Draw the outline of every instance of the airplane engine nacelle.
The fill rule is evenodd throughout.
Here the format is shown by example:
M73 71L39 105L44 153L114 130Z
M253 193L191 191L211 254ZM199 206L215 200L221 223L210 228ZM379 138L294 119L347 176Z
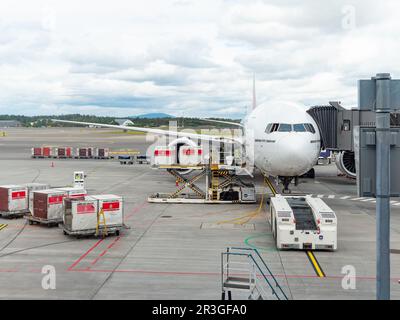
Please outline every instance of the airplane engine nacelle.
M348 177L354 179L356 179L356 172L355 157L354 152L348 151L343 151L338 154L338 155L336 159L336 164L339 170Z
M179 150L182 146L186 146L195 147L198 145L196 143L188 138L184 137L180 138L178 138L169 143L168 147L175 147L176 149L176 153L177 157L176 161L179 165L180 162L179 157ZM187 174L188 174L193 171L190 169L186 170L182 169L183 170L179 170L179 173L184 175Z

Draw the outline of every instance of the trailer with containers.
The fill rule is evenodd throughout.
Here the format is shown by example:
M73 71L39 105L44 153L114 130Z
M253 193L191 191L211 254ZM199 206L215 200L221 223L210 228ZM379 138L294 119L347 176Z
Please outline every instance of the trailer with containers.
M21 216L28 212L29 208L28 197L28 190L26 186L18 185L5 185L0 187L0 215L3 217L16 217Z
M92 196L87 196L81 199L75 198L66 199L63 220L63 230L64 234L73 236L94 235L102 234L103 235L114 234L119 235L120 231L124 226L123 215L123 201L122 197L115 195L96 195Z
M98 159L110 159L109 148L95 148L95 158Z
M333 210L329 207L319 198L314 198L309 195L305 196L286 196L278 195L271 198L269 217L273 235L276 241L277 249L323 250L330 250L332 251L337 249L337 219Z
M32 148L32 158L49 158L56 157L57 155L56 149L58 148L48 146L44 146L42 147L36 147Z
M92 147L80 147L76 148L75 158L84 159L90 159L94 157L94 148Z
M32 214L25 216L29 224L37 223L44 224L49 226L53 225L57 225L62 222L63 212L63 201L67 196L67 192L62 190L56 189L48 189L46 190L35 191L33 194L33 209Z
M73 158L73 151L72 147L59 147L55 148L55 153L54 157L57 158L65 159L68 158Z

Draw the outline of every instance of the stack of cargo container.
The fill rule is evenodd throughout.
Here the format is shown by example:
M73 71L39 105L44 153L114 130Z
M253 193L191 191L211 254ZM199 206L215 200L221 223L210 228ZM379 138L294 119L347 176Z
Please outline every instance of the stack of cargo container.
M110 148L79 147L75 149L71 147L52 147L46 146L44 147L35 147L31 149L32 158L55 158L66 159L70 158L83 159L111 159L109 149Z
M35 191L45 190L50 188L50 186L49 184L37 183L27 183L22 186L25 186L27 188L28 194L28 212L32 213L33 211L33 195Z
M90 147L79 147L77 148L76 149L75 158L84 159L89 159L93 158L94 154L94 148Z
M109 153L109 149L107 148L96 148L95 151L95 158L100 159L109 159L110 157Z
M59 147L55 148L55 157L58 158L72 158L73 156L73 154L72 147Z
M70 198L65 200L65 207L63 219L64 224L63 227L64 234L73 235L95 235L97 230L103 235L107 229L107 233L119 235L120 231L123 226L123 201L122 197L115 195L94 195L79 199ZM104 216L100 214L104 212Z
M26 216L30 225L34 222L42 223L49 225L53 224L57 224L62 221L63 207L63 200L66 196L66 192L61 190L53 189L47 189L34 192L33 197L33 208L32 215Z
M179 164L184 165L194 165L204 164L204 158L203 151L202 147L185 146L181 146L179 150Z
M0 187L0 214L4 217L14 217L22 215L28 212L29 208L28 193L28 189L26 186L16 185L5 185Z
M154 151L154 163L156 166L159 165L172 165L177 163L176 149L175 147L163 146L157 146Z
M56 225L63 221L64 205L64 199L74 198L79 199L83 199L86 195L86 190L79 188L54 188L56 189L51 189L36 191L33 194L33 210L31 215L25 216L29 222L29 224L33 224L35 222L43 224L52 225Z
M43 147L36 147L32 148L32 157L35 158L51 158L56 156L56 149L55 147L45 146Z

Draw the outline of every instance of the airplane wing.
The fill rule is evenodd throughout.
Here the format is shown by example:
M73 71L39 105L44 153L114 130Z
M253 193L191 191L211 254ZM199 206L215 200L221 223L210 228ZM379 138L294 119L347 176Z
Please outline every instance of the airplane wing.
M52 119L53 122L65 123L99 127L119 129L120 130L126 130L144 132L159 135L178 137L185 137L199 140L208 141L222 142L227 143L235 143L244 144L240 138L222 137L211 135L197 134L185 132L172 131L159 129L138 127L134 126L126 126L106 124L94 123L84 122L65 120Z
M244 126L240 123L224 121L211 119L201 119L199 120L210 122L219 123L223 124L232 125L240 127L242 127Z

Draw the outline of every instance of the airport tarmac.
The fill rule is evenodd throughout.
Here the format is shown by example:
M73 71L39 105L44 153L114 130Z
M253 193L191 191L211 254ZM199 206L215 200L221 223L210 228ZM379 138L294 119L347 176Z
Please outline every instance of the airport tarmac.
M295 190L321 197L336 212L338 219L338 250L334 252L315 251L315 255L326 276L321 278L317 274L304 251L277 251L264 210L243 226L231 224L218 225L219 222L243 216L256 209L259 205L211 205L155 204L147 203L146 198L154 192L172 192L175 187L175 180L165 172L155 170L146 165L121 166L117 160L54 160L30 158L30 149L36 145L101 146L117 149L130 148L144 152L150 143L141 135L118 134L107 130L78 128L54 129L16 129L7 129L7 137L0 137L0 184L14 184L30 182L45 182L57 187L72 184L72 172L82 170L87 174L86 187L90 194L109 193L121 195L125 200L125 221L131 228L123 231L119 237L74 239L63 235L61 229L27 225L24 219L11 220L0 218L0 224L8 224L0 232L0 299L213 299L221 299L220 254L227 246L253 247L259 250L290 299L375 299L375 205L372 199L357 198L355 182L338 176L335 165L316 166L316 180L304 179ZM392 299L400 299L400 199L393 199L391 227ZM56 271L56 290L42 289L42 268L46 265L54 266ZM342 267L354 266L356 273L356 288L347 290L342 287ZM259 191L264 190L259 177Z

